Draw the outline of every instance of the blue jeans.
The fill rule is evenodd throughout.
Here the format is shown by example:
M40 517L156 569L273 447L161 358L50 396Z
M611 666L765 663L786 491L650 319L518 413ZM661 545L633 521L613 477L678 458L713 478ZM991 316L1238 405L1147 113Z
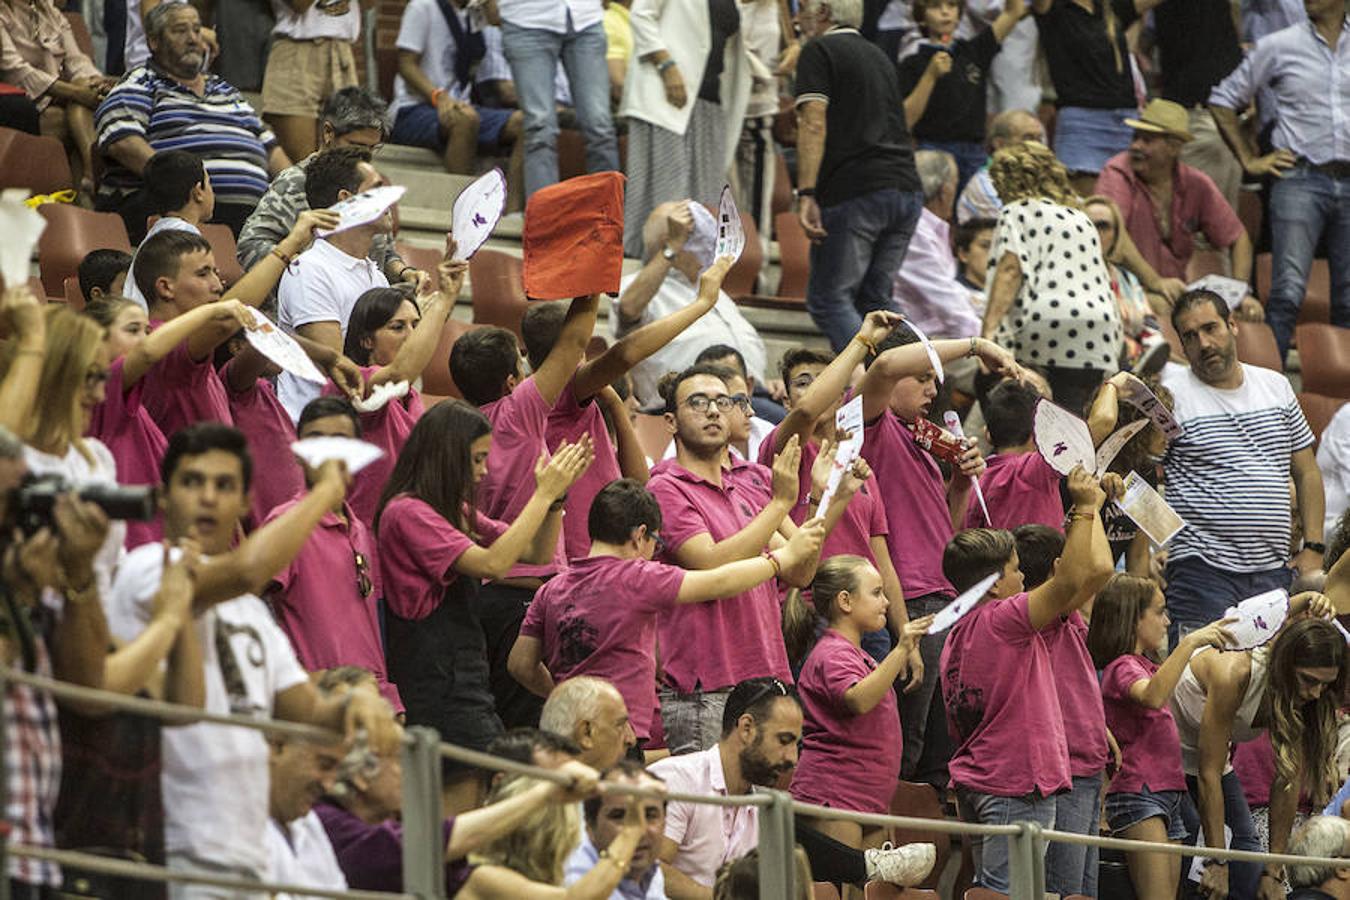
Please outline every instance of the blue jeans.
M923 204L923 193L886 189L869 193L821 209L821 222L828 236L811 246L806 306L813 320L838 353L855 335L866 313L878 309L900 311L892 299L892 283L916 226Z
M1333 178L1300 162L1273 181L1269 203L1272 241L1272 282L1266 304L1266 320L1273 330L1282 357L1287 352L1304 297L1316 246L1325 234L1330 274L1331 299L1330 320L1333 325L1350 328L1350 177Z
M1046 891L1067 896L1075 894L1096 897L1097 890L1098 848L1062 843L1050 843L1046 853ZM1068 792L1055 795L1055 830L1094 836L1099 833L1104 772L1089 776L1073 776L1073 788Z
M989 161L989 154L985 146L979 142L955 141L919 141L918 146L922 149L934 150L949 153L954 157L958 170L958 182L956 195L959 197L969 179Z
M1166 571L1166 605L1171 622L1168 633L1170 646L1175 648L1183 630L1189 632L1220 618L1226 609L1249 597L1274 589L1289 589L1294 571L1285 567L1254 573L1233 573L1213 567L1196 556L1169 562Z
M619 166L617 142L610 110L610 84L606 60L607 40L600 22L579 32L570 28L566 34L520 27L504 21L501 27L503 51L510 66L524 120L525 161L524 166L526 197L558 181L557 138L559 129L555 101L555 76L560 57L568 77L580 128L585 140L588 172L617 170Z
M1017 797L1001 797L958 788L957 795L960 816L965 821L991 825L1003 825L1025 821L1036 822L1046 829L1056 828L1056 797L1045 797L1035 794ZM1006 894L1010 892L1009 865L1009 839L1002 836L976 836L973 845L973 858L975 869L975 883L984 888Z
M1230 771L1222 777L1225 823L1232 832L1230 849L1256 851L1262 850L1241 784L1235 772ZM1228 863L1229 873L1229 896L1235 900L1250 900L1256 896L1262 865L1258 863L1241 863L1233 861ZM1197 843L1201 825L1199 809L1198 782L1196 778L1188 775L1186 781L1194 804L1183 804L1183 814L1186 824L1187 836L1184 843L1191 846ZM1188 886L1186 875L1190 865L1188 858L1183 858L1183 890Z

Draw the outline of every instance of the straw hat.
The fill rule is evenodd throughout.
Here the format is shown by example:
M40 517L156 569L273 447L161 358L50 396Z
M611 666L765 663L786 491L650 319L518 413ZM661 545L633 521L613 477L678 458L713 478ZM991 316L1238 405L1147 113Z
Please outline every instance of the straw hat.
M1136 130L1162 134L1187 142L1193 140L1194 136L1188 131L1189 117L1186 109L1177 103L1163 99L1153 99L1146 105L1139 119L1125 119L1124 124Z

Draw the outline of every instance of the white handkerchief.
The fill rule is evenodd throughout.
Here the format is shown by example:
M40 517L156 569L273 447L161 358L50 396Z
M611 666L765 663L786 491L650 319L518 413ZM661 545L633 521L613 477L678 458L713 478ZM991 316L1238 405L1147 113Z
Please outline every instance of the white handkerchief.
M317 468L329 460L338 459L346 463L348 473L353 475L385 455L381 448L362 440L336 436L322 436L309 438L292 443L291 448L296 455L312 468Z
M8 288L16 288L27 284L30 261L35 246L47 223L39 213L23 204L29 195L29 190L11 188L0 192L0 233L5 236L0 242L0 274Z
M372 388L368 397L353 402L354 407L359 411L367 413L376 412L392 401L406 396L410 389L410 384L406 380L395 383L387 382L376 386Z

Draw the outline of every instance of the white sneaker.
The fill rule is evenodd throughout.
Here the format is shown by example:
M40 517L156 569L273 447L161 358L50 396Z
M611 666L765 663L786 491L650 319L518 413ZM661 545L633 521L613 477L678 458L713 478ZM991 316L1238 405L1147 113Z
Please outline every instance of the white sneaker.
M916 886L931 873L936 861L936 846L932 843L912 843L897 848L887 841L879 848L864 850L867 877L868 881L883 881L902 887Z

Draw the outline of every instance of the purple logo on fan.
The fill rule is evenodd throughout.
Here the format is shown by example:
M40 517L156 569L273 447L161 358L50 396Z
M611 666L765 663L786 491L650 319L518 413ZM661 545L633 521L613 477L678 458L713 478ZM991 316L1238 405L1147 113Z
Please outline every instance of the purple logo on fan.
M476 213L472 220L472 224L479 226L487 225L487 219L480 213Z
M1262 617L1258 615L1254 619L1254 623L1259 629L1264 630L1268 630L1269 628L1265 621Z
M1067 445L1063 442L1059 442L1055 444L1051 455L1055 457L1068 450Z

